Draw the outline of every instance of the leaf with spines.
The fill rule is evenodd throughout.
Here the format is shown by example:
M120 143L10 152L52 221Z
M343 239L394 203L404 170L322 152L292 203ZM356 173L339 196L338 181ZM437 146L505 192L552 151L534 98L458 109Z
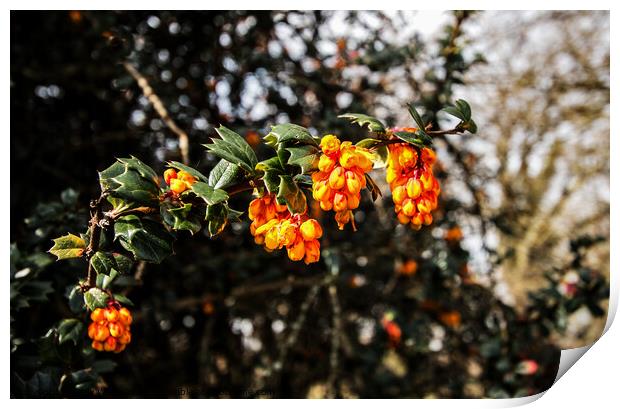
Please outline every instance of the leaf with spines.
M160 211L163 221L174 230L188 230L192 234L198 232L202 227L201 223L202 218L198 211L194 207L191 203L186 203L182 206L178 207L167 201L161 204Z
M130 158L118 158L117 160L123 164L129 169L135 170L137 172L144 178L152 181L157 185L158 177L155 171L150 167L132 155Z
M97 308L105 308L110 297L107 293L99 288L93 287L88 290L88 291L84 293L84 302L88 309L92 311Z
M316 146L310 145L304 145L302 146L290 147L285 149L290 153L290 155L287 160L288 165L300 166L302 173L308 173L318 169L318 164L321 152Z
M304 214L307 209L307 203L305 195L295 182L291 176L287 175L280 175L280 183L276 200L281 204L286 204L291 214Z
M223 159L221 159L211 171L209 174L208 183L211 187L222 189L230 186L242 180L243 172L239 166Z
M207 224L207 230L210 236L213 237L222 232L226 226L228 221L228 206L222 203L207 206L206 216Z
M258 162L255 153L246 141L239 135L233 131L223 126L216 130L222 139L212 138L212 144L206 144L208 151L222 159L226 160L240 167L250 174L254 174L254 168Z
M273 126L270 133L264 137L267 144L275 148L277 145L286 144L287 146L291 146L291 144L305 144L318 146L317 142L306 128L295 124L287 123Z
M77 346L81 339L84 327L83 323L77 319L70 318L72 319L65 319L61 321L58 327L58 339L59 345L70 341Z
M72 258L77 258L82 256L86 248L86 244L84 240L80 237L70 233L66 235L55 239L53 239L54 245L49 251L52 254L57 257L57 260Z
M229 197L226 191L220 189L216 189L206 183L200 182L195 182L191 187L191 191L206 202L207 205L212 205L220 203L227 201Z
M114 239L118 241L125 249L133 254L136 259L155 263L159 263L172 253L172 244L173 238L161 224L147 219L141 219L134 215L129 215L118 218L114 225Z
M255 153L251 147L244 138L235 132L229 129L224 126L221 126L215 130L219 135L223 141L227 142L228 144L236 146L242 153L246 161L251 167L253 169L258 161Z
M116 267L116 262L110 253L107 253L102 251L98 251L90 258L90 263L92 266L94 271L98 274L106 275L110 273L110 271Z
M371 132L380 133L386 133L386 129L384 125L377 119L371 116L365 114L355 113L346 113L338 116L338 118L348 119L352 123L360 125L362 127L367 127Z

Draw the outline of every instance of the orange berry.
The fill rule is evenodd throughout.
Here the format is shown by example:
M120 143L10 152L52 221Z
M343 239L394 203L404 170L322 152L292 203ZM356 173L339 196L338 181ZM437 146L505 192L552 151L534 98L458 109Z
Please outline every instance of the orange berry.
M333 206L332 202L329 200L323 200L321 201L320 202L320 206L322 210L327 211L332 210Z
M412 178L410 178L407 183L406 187L406 191L408 196L413 199L415 199L420 196L422 190L422 186L419 180Z
M116 338L112 337L108 337L103 344L103 346L104 350L108 352L113 351L115 350L117 343Z
M290 259L294 261L298 261L303 259L305 254L305 246L303 241L300 237L293 245L287 248L287 252Z
M119 353L123 351L126 347L126 344L119 343L117 342L115 350L112 352L116 353Z
M105 310L105 319L109 322L116 322L119 318L119 313L117 309L113 307L110 307Z
M129 330L125 330L120 336L117 341L122 344L127 344L131 342L131 334Z
M190 185L194 184L196 181L195 177L189 173L185 171L179 171L178 174L178 179L180 179L186 182Z
M99 351L101 351L100 352L104 350L104 344L101 342L96 341L92 341L91 346L94 350Z
M347 211L339 212L336 213L335 218L336 221L340 230L343 230L344 226L351 221L352 212L348 210Z
M108 329L107 327L103 325L97 324L97 325L92 338L96 341L104 341L108 338L110 334Z
M164 179L166 184L169 185L172 179L176 179L177 177L177 173L175 169L169 168L171 169L167 169L164 173Z
M97 329L98 324L94 322L88 326L88 337L92 339L94 339Z
M313 240L304 242L305 250L305 255L304 260L305 264L308 264L316 262L320 259L320 243L316 240Z
M96 308L96 309L92 311L90 317L92 321L97 322L103 321L105 318L105 310L101 308Z
M407 192L404 186L397 186L392 192L393 200L395 204L402 204L403 200L407 197Z
M122 324L126 326L129 326L132 322L133 320L131 312L127 308L123 307L119 310L119 319Z
M341 193L336 193L334 196L333 204L333 208L335 212L339 212L343 211L347 209L347 199L345 195Z
M339 151L340 146L340 141L336 136L332 135L325 135L321 141L320 146L323 152L328 155L331 155Z
M116 338L120 337L123 333L124 329L122 325L118 323L110 323L108 327L111 336Z

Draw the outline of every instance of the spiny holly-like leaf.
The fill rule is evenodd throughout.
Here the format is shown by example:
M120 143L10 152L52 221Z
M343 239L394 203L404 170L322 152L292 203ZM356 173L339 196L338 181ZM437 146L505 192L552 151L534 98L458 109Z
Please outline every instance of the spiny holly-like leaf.
M280 204L286 204L291 214L302 214L306 212L307 208L307 204L305 195L294 181L292 177L288 175L280 175L280 183L277 196L277 199Z
M258 163L255 168L256 170L265 172L271 170L276 170L284 173L284 169L280 160L278 156L274 156L270 158L265 160Z
M166 224L175 230L188 230L193 234L197 232L202 228L201 224L202 218L197 211L192 211L194 205L187 203L179 207L175 207L171 202L163 202L160 207L160 210L162 218Z
M145 219L141 219L134 215L128 215L120 218L115 222L114 227L115 238L125 249L133 254L136 259L155 263L159 263L172 253L172 245L173 237L165 229L162 225L153 221Z
M238 182L243 177L243 172L239 166L225 160L221 159L211 171L209 175L208 182L209 185L215 188L225 188Z
M288 164L299 166L301 169L302 173L306 173L311 172L317 169L321 151L316 146L310 145L304 145L302 146L285 148L291 154L288 158Z
M119 186L118 182L114 181L114 178L124 173L126 169L125 165L118 161L116 161L109 167L99 173L99 178L101 190L103 192L105 192L113 190Z
M143 178L138 172L130 168L126 168L123 173L111 179L119 185L109 194L133 203L149 206L155 206L158 201L159 188L155 180Z
M90 262L94 270L98 274L108 275L110 271L116 267L116 262L110 253L98 251L91 257Z
M109 295L105 292L99 288L93 287L88 290L88 291L84 293L84 301L88 309L92 311L97 308L105 308L108 300L109 300Z
M53 240L54 244L52 248L48 251L52 254L57 257L57 260L81 257L83 254L86 247L86 243L82 238L70 233L66 235Z
M212 205L226 201L228 198L227 192L221 189L215 189L206 183L200 182L195 182L191 187L191 191L204 200L208 205Z
M277 193L279 189L280 183L280 177L282 174L282 172L278 170L267 170L263 175L262 179L269 193Z
M206 215L207 225L207 230L210 236L213 237L223 231L227 224L228 218L228 207L224 204L220 203L220 204L211 205L207 207Z
M129 158L122 158L116 159L120 162L126 165L127 168L134 170L140 174L144 178L152 181L157 185L158 177L155 171L137 158L133 156Z
M258 161L255 153L251 147L244 138L235 132L223 126L221 126L215 130L219 134L223 141L235 146L242 152L245 160L251 167L253 169Z
M197 170L182 163L175 161L168 161L167 164L168 166L173 168L177 170L181 170L187 172L199 181L203 181L204 182L209 181L207 177Z
M338 117L350 120L351 123L358 124L362 127L366 126L371 132L380 133L385 133L386 131L385 126L377 119L371 116L363 114L357 113L346 113L338 116Z
M115 252L111 254L114 259L115 263L115 269L121 274L130 274L134 263L132 259L125 255Z
M65 319L61 321L58 327L58 341L60 345L69 341L73 342L73 344L77 346L81 339L84 326L80 320L76 319Z
M112 283L119 274L118 270L112 269L111 269L109 273L110 274L98 274L96 277L96 286L103 289L107 289Z
M241 217L244 213L245 212L235 210L229 207L228 210L228 220L231 221L237 222L241 221Z
M417 110L413 104L408 104L408 109L410 114L414 120L418 128L422 130L425 129L425 125L420 115Z
M265 140L268 144L272 143L271 146L276 147L276 145L285 144L291 146L290 144L308 144L318 146L317 142L306 128L295 124L288 123L272 126L271 132L265 136Z

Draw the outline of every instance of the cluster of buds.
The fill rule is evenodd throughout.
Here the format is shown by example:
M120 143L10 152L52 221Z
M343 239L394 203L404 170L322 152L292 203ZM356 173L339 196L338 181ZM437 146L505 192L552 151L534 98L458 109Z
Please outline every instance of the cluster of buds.
M92 348L98 351L103 351L119 353L124 350L126 346L131 340L130 326L132 322L132 316L130 311L116 302L112 300L106 308L97 308L91 313L90 317L93 322L88 326L88 335L92 340Z
M164 177L165 183L169 186L171 191L177 194L181 194L192 186L197 180L190 174L182 170L178 171L178 173L175 169L169 168L164 173Z
M332 210L336 213L335 218L341 231L346 224L352 220L352 211L359 206L361 189L366 187L365 173L369 172L373 166L371 153L366 149L355 146L348 142L341 142L335 135L327 135L322 138L320 145L322 152L318 165L319 171L312 174L313 184L313 198L317 200L324 211Z
M416 230L420 228L422 224L430 225L433 219L431 213L437 206L437 200L440 190L439 184L433 174L432 167L436 159L434 151L429 148L420 149L406 143L389 145L389 155L386 173L386 179L391 189L398 220L403 224L409 224Z
M273 193L253 200L249 206L248 214L252 223L250 229L256 243L262 245L269 252L286 247L289 258L294 261L304 260L306 264L317 262L320 257L320 244L318 240L322 235L322 228L316 220L300 214L291 215L286 206L278 204Z

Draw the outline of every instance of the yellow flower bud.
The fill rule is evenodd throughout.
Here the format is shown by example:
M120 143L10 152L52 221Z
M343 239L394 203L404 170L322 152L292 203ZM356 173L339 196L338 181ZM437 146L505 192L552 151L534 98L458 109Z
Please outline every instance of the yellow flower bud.
M357 208L359 206L360 198L359 193L357 194L348 194L346 195L347 199L347 205L348 209L352 210Z
M319 203L322 210L327 211L331 210L333 207L332 201L330 200L323 200L319 202Z
M294 243L297 236L297 231L296 227L287 220L284 220L280 225L279 237L280 245L283 246L288 246Z
M92 348L97 351L102 352L104 349L103 343L98 341L93 341L91 345Z
M313 196L316 200L321 201L325 199L325 198L329 198L331 191L330 189L325 182L319 182L316 186L316 187L314 191Z
M298 261L303 259L305 254L305 247L303 239L301 237L297 239L293 245L288 247L287 250L288 255L290 259L294 261Z
M336 162L336 161L329 156L325 155L321 155L320 159L319 160L318 167L321 172L331 172Z
M323 233L322 228L316 219L309 219L302 223L300 227L300 231L302 236L305 241L313 240L321 237Z
M353 167L357 166L359 162L359 158L357 153L356 153L354 148L350 146L352 144L349 142L344 142L341 146L341 153L339 161L340 165L347 169L351 169Z
M328 155L332 155L338 151L340 147L340 141L336 136L332 135L325 135L321 141L320 146L323 152Z
M346 183L347 191L352 194L357 194L360 192L361 188L361 183L356 173L352 171L347 171L345 175L346 175Z
M167 169L164 173L164 179L166 184L169 185L172 179L176 179L177 177L177 173L175 169L169 168L171 169Z
M407 194L410 198L415 199L420 196L422 190L422 186L419 180L412 178L411 177L407 183L406 190Z
M406 167L411 168L415 166L417 159L417 154L415 150L409 146L405 146L399 156L399 163L402 167Z
M402 224L407 224L409 223L411 219L402 212L397 213L397 217L398 221Z
M173 192L178 194L183 193L186 189L187 191L187 186L185 182L179 179L172 179L170 184L170 188Z
M344 170L342 167L336 167L331 173L329 177L329 185L332 189L337 190L341 189L343 187L345 183Z
M178 172L177 178L182 180L183 181L188 182L186 183L190 186L196 182L196 180L194 176L193 176L189 173L181 170L181 171Z
M340 212L347 209L347 199L345 195L341 193L336 193L334 196L333 204L333 208L335 212Z
M407 216L412 217L416 210L414 201L408 198L403 201L402 210L402 212Z
M320 259L320 243L316 240L312 240L304 243L305 247L305 255L304 260L305 264L308 264L316 262Z
M339 229L342 230L346 224L350 222L352 214L352 212L348 210L346 211L336 213L335 218L335 219L338 224Z
M390 184L396 180L400 173L395 169L392 167L388 167L386 171L386 182Z
M403 200L407 197L407 192L405 188L401 185L402 186L398 186L392 191L393 200L395 204L402 204Z
M108 352L113 351L115 350L116 346L117 343L115 338L113 337L108 337L103 344L104 350Z
M263 201L259 198L252 200L249 205L248 211L248 215L249 219L253 221L263 213L264 209Z
M270 250L274 250L278 248L280 244L278 237L278 230L276 227L272 227L265 235L265 247Z

